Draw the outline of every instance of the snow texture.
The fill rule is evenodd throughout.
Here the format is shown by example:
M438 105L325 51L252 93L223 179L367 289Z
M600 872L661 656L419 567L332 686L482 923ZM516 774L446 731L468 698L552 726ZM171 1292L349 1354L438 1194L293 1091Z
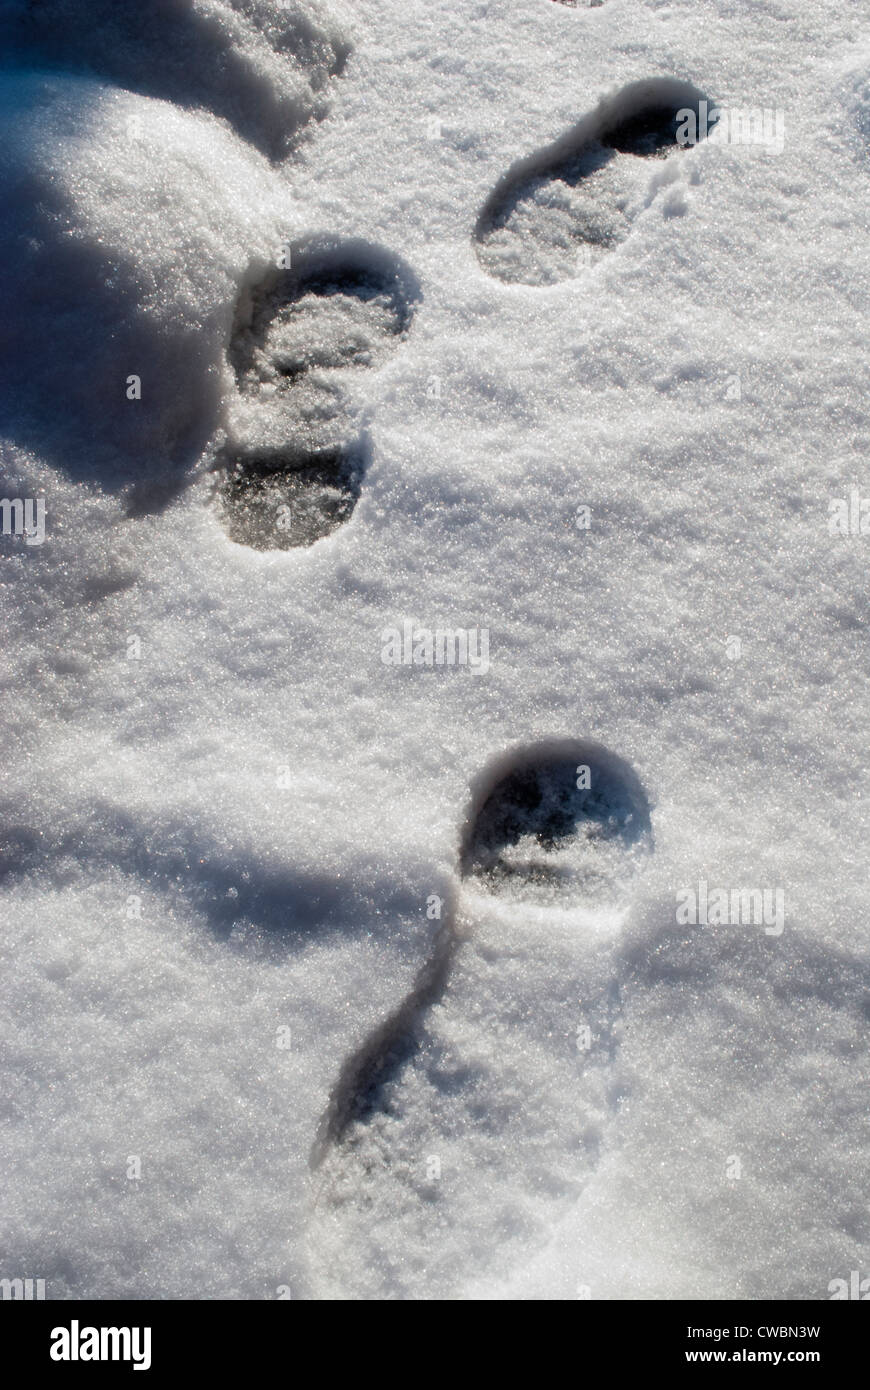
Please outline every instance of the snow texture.
M1 6L0 142L4 274L0 283L0 486L4 499L45 499L44 533L2 535L4 785L0 807L2 1276L45 1278L48 1298L827 1298L830 1281L870 1269L867 846L868 607L868 217L870 213L870 23L852 0L611 0L592 6L536 0L199 1L148 6L50 0ZM781 893L785 919L692 921L678 903L708 890ZM678 111L724 111L718 135L678 145ZM732 112L770 116L741 141Z

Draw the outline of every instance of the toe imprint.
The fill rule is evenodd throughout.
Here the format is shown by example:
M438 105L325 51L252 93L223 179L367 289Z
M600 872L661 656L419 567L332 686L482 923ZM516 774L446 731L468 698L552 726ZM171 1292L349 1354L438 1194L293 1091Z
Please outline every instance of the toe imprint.
M586 741L553 741L514 752L507 760L499 759L478 784L463 841L461 867L464 877L478 890L516 904L550 907L622 908L628 900L628 883L651 846L650 810L638 778L626 763L599 745Z

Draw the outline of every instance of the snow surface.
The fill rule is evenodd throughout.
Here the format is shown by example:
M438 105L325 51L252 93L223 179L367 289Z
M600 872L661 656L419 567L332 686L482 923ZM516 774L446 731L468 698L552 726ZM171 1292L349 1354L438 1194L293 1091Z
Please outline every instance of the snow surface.
M853 0L612 0L588 9L539 0L402 0L125 6L51 2L0 10L6 62L0 100L4 272L0 308L3 497L46 498L45 543L3 536L2 1068L2 1276L45 1278L49 1298L827 1298L829 1281L870 1268L867 874L867 534L830 534L829 501L869 490L867 402L870 23ZM625 236L565 277L572 225L525 209L505 275L481 254L477 222L499 180L640 79L688 82L721 106L785 112L783 151L709 141L633 166ZM651 830L623 878L616 836L601 872L619 900L583 891L591 840L554 895L512 876L461 872L486 794L544 749L626 770ZM336 389L321 444L361 450L366 472L349 518L314 543L258 547L229 540L222 491L227 450L273 450ZM300 382L239 377L232 361L244 307L269 280L283 246L328 248L339 281L275 322L280 351L299 354ZM679 925L675 897L699 882L784 890L785 928ZM488 629L489 668L384 663L383 633L409 619L423 629ZM346 261L402 283L414 314L387 353L372 314L343 275Z

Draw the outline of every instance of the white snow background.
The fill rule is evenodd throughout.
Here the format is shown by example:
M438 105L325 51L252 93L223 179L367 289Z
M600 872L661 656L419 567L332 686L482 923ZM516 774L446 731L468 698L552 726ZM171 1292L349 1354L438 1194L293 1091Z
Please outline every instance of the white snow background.
M0 6L6 64L0 87L2 496L46 498L45 544L3 538L2 1209L0 1276L45 1278L49 1298L827 1298L829 1281L870 1268L867 871L868 536L829 533L829 500L869 491L866 333L870 293L870 17L857 0L612 0L592 9L539 0L361 0L351 5L241 0L115 10L52 0L41 28L22 2ZM226 360L237 300L289 242L315 238L397 258L415 313L392 357L348 384L371 457L350 521L308 548L256 551L226 538L212 469L227 430L260 427ZM486 272L472 241L479 210L511 163L544 147L630 81L676 77L724 105L784 112L784 150L705 144L643 168L640 210L627 240L570 279L547 285L510 284ZM547 737L596 741L630 764L650 802L654 844L622 915L535 911L475 898L457 876L471 785L494 760ZM425 627L488 627L491 669L391 667L381 661L381 632L408 617ZM698 882L783 888L785 929L676 925L675 894ZM332 1143L323 1122L390 1019L381 1049L395 1054L366 1112ZM452 945L435 987L418 983L442 926ZM142 400L126 399L129 374L141 375ZM578 1050L577 1027L589 1021L594 1045Z

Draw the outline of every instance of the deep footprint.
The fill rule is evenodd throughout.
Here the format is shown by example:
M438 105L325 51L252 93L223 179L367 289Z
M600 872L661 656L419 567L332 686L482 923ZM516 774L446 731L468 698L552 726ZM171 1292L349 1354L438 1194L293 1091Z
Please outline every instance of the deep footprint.
M494 895L506 902L552 908L619 909L625 907L630 897L630 881L651 846L650 811L640 783L628 765L593 742L553 743L513 753L507 765L499 763L485 774L476 791L474 808L466 829L461 856L462 874L476 890Z
M359 372L380 368L393 355L411 323L415 293L409 273L385 253L362 244L321 242L290 248L290 268L272 270L240 295L228 357L236 379L241 438L230 439L221 458L220 511L230 539L263 551L312 545L348 520L360 494L366 451L357 433L357 409L347 391Z
M328 1119L327 1141L315 1153L315 1195L310 1254L312 1276L319 1296L372 1297L409 1296L425 1270L430 1297L455 1296L476 1274L507 1272L550 1230L555 1210L574 1202L621 1121L619 1058L620 1000L615 959L618 935L602 916L598 928L582 925L574 909L611 903L617 878L609 853L628 859L651 846L648 805L637 778L621 760L589 742L557 741L514 752L489 769L473 793L459 853L467 890L460 894L427 989L419 989L386 1030L343 1070L342 1092ZM583 840L583 869L563 877L561 856L569 845ZM543 918L514 894L518 884L551 909ZM504 874L497 866L528 839L535 845ZM591 766L593 786L579 791L575 786L577 766ZM598 853L608 861L605 870L591 871Z
M645 160L665 158L686 146L685 131L706 130L705 122L697 118L704 95L690 84L667 78L635 82L606 100L552 145L517 162L497 185L480 214L475 231L477 255L487 272L507 282L546 286L574 276L627 237L637 215L650 200ZM679 113L694 112L695 124Z
M316 453L261 455L238 458L228 465L220 489L221 503L227 534L234 542L261 550L305 547L330 534L348 519L359 495L362 464L353 454L333 449Z

